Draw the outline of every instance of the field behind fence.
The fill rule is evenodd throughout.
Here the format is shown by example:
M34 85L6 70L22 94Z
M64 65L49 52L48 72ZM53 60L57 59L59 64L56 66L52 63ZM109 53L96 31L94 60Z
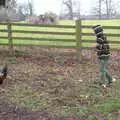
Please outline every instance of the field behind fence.
M22 23L0 23L0 45L8 45L11 51L14 49L14 46L39 46L45 48L59 48L75 49L79 52L83 49L91 49L93 45L94 42L95 44L95 39L96 39L93 33L92 26L104 22L103 27L108 39L110 42L111 50L116 50L120 49L120 25L116 22L114 25L112 21L102 21L96 22L92 21L88 22L91 24L85 24L85 21L79 20L75 21L75 24L70 24L62 25L64 24L54 25L37 25Z

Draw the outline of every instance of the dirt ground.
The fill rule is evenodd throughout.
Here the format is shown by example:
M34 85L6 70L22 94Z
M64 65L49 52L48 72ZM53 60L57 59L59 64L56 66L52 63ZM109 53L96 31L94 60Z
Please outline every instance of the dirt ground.
M70 100L65 99L64 102L67 102L63 104L63 98L61 98L67 94L62 94L63 90L65 90L68 95L72 92L71 89L74 85L81 84L81 86L96 87L96 83L98 82L99 78L99 64L97 59L95 55L93 55L91 51L83 51L83 57L81 62L77 57L69 56L60 56L56 54L54 55L43 54L43 52L41 52L34 54L35 53L20 52L16 51L14 55L14 56L2 51L1 54L0 62L1 68L5 62L6 61L10 58L15 57L15 61L12 62L9 66L9 71L8 76L6 80L3 85L0 86L0 120L79 120L81 119L76 116L71 114L70 116L61 116L57 114L56 114L55 110L57 111L55 108L58 104L64 106L67 104L69 105L67 106L71 106L72 102L71 103L73 95L68 97ZM116 79L120 79L120 52L115 52L110 59L109 64L109 69L112 74ZM41 102L36 101L35 104L32 100L38 100L36 99L40 98ZM44 97L46 93L46 98L41 97L43 95ZM31 102L32 103L28 103L28 100L31 100ZM87 119L83 117L81 120ZM80 103L83 104L89 104L87 103ZM51 95L49 99L48 95ZM54 106L53 108L50 106ZM83 91L86 92L86 90Z

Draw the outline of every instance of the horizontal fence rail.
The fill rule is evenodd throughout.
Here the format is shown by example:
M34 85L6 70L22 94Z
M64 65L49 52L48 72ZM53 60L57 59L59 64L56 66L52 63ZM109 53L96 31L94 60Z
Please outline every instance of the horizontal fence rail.
M17 39L22 40L20 39L24 40L22 39L27 40L36 40L49 41L58 41L67 42L65 41L70 42L75 42L77 40L73 39L60 39L52 38L54 39L48 38L37 38L33 37L35 38L31 37L12 37L12 39ZM5 36L4 38L6 38ZM1 38L2 38L2 37L1 36Z
M82 21L81 20L77 20L75 25L42 25L34 24L16 23L0 23L0 45L7 45L11 48L9 49L13 49L14 46L34 46L32 45L39 46L45 48L66 48L75 49L80 52L83 49L92 49L92 44L94 44L96 39L95 36L92 31L92 25L82 25ZM120 32L111 33L107 32L109 33L106 33L107 37L111 39L109 42L112 48L110 49L112 50L116 50L120 49L120 36ZM103 26L105 30L113 30L120 31L120 26ZM113 47L114 45L115 43L118 47Z
M120 29L120 26L104 26L104 29ZM86 25L82 25L82 28L90 28L90 29L94 26L88 25L90 26Z
M18 26L22 26L35 27L48 27L52 28L50 27L61 28L75 28L77 26L71 25L51 25L37 24L27 24L21 23L23 24L19 23L11 23L11 25Z
M61 35L75 35L75 33L71 32L55 32L41 31L33 31L19 30L11 30L11 32L18 33L25 33L38 34L48 34Z

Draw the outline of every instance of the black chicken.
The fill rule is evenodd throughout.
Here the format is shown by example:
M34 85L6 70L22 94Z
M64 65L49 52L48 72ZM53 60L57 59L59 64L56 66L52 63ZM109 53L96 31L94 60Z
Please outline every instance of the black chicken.
M16 57L11 57L13 58L10 58L6 61L4 66L2 70L0 72L0 83L1 85L6 78L8 73L8 67L12 62L12 61L16 60Z
M6 78L8 73L8 67L6 63L5 65L0 73L0 83L1 85Z

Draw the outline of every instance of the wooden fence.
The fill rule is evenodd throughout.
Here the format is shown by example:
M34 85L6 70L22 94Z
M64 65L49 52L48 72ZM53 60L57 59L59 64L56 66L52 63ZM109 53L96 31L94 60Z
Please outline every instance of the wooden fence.
M8 45L11 51L12 51L14 46L30 46L37 45L41 47L52 48L68 48L77 49L77 51L81 52L82 49L90 49L92 48L92 44L94 43L96 38L95 37L92 31L92 26L88 25L82 25L82 21L81 20L77 20L75 25L37 25L21 23L0 23L0 45ZM111 33L107 33L107 36L112 38L110 41L111 46L115 46L112 44L116 44L118 46L116 47L112 47L112 50L116 50L120 49L120 32ZM120 26L104 26L104 29L120 31ZM34 41L41 41L45 42L49 41L49 43L45 44L39 44L41 43L34 44ZM42 29L43 28L49 28L51 29L52 27L53 30L46 31ZM53 38L51 37L46 37L44 37L48 35L54 36ZM65 38L61 38L61 36L66 36L64 35L69 36ZM59 42L64 43L64 42L66 43L65 45L59 44ZM58 44L53 44L55 45L50 44L53 42L53 43L57 42L56 43L58 42ZM21 27L24 29L16 29L15 27L19 28ZM20 43L19 42L17 43L16 41L22 41L20 40L24 41ZM34 30L38 28L41 28L40 30ZM25 41L26 41L29 40L30 42L23 42ZM39 37L36 36L39 35L43 35ZM60 38L53 35L60 36ZM8 42L5 42L3 41L8 40ZM32 30L30 29L28 28L32 28ZM61 29L61 31L58 30ZM67 31L64 30L67 29ZM25 35L29 34L28 35L28 36ZM89 32L86 31L91 31ZM36 35L35 37L33 36ZM1 27L2 26L4 27ZM7 28L4 28L5 27ZM68 30L69 29L71 30ZM16 34L18 35L15 35Z

